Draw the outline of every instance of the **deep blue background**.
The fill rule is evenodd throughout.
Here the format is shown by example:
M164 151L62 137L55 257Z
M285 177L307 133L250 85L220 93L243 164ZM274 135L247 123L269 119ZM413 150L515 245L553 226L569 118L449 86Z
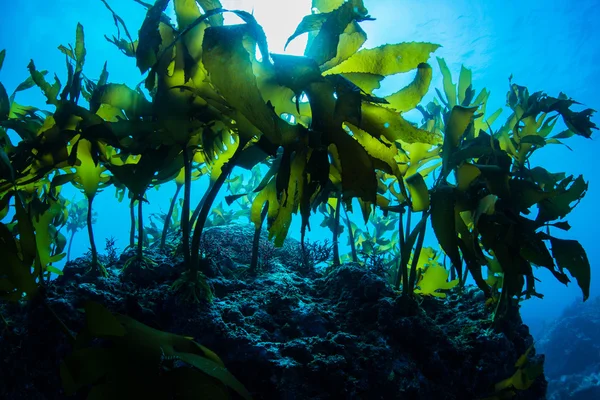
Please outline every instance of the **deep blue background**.
M367 47L406 41L428 41L444 45L434 54L445 58L456 79L462 63L472 69L475 89L486 87L492 91L488 112L503 106L510 73L518 84L528 86L532 92L542 90L554 96L561 91L592 108L600 107L597 93L600 88L600 26L600 8L595 0L568 1L502 0L471 1L463 0L364 0L375 21L362 24L369 35ZM111 16L99 0L31 0L4 3L0 17L0 49L6 48L7 55L0 78L9 93L28 76L27 65L31 57L35 60L37 68L56 72L63 81L66 74L64 57L56 48L61 44L73 43L77 21L84 24L87 50L85 74L93 78L99 76L104 61L108 60L110 81L135 86L140 79L133 60L125 57L102 36L116 33ZM586 249L592 266L592 297L600 292L600 279L594 271L600 257L597 243L600 233L597 206L600 202L600 180L597 163L599 147L597 139L589 140L578 137L568 140L573 152L561 146L549 146L539 151L533 161L552 171L585 176L590 183L588 194L568 219L573 228L561 237L579 239ZM222 2L225 8L252 10L268 35L271 52L282 52L284 43L304 14L310 13L310 0L232 0ZM535 272L542 281L537 290L547 296L544 300L531 299L523 304L523 315L536 333L541 333L541 322L557 316L565 306L582 297L575 281L565 288L543 269ZM102 249L106 237L115 236L121 249L128 243L128 205L115 202L113 189L109 189L97 198L94 209L101 215L95 228L98 246ZM125 20L134 35L145 16L142 7L130 0L112 0L111 5ZM149 193L151 205L144 214L166 209L174 189L171 184ZM17 95L18 103L42 106L45 102L37 89ZM411 78L400 76L388 79L380 93L385 94L397 89ZM87 236L80 232L74 243L74 255L87 251ZM297 55L302 52L306 38L298 38L287 50ZM204 180L194 185L193 200L198 201L207 185ZM433 59L435 87L441 87L441 77L436 63ZM313 239L328 233L321 229L313 229ZM71 197L77 191L66 188L64 193ZM296 222L290 231L295 237L298 231Z

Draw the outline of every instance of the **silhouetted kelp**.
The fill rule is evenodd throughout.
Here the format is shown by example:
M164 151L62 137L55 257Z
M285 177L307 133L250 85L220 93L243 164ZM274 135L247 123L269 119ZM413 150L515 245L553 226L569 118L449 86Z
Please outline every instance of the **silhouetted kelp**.
M305 17L287 43L303 33L310 35L304 57L270 54L263 29L249 12L223 10L218 0L174 1L176 22L163 14L170 0L157 0L153 5L141 3L148 11L135 41L120 17L102 0L113 16L118 35L108 38L145 73L144 85L133 88L109 82L106 65L97 81L83 74L86 55L83 26L77 25L75 46L59 46L66 58L67 76L64 87L56 75L52 84L31 60L28 77L10 97L0 83L0 216L8 221L0 224L0 295L9 302L42 298L44 284L63 255L66 240L55 227L65 225L72 234L82 228L81 211L85 210L91 250L90 271L105 277L107 271L98 258L92 226L93 201L99 190L114 186L120 202L127 191L132 214L131 243L133 247L136 205L138 237L135 256L124 264L143 263L150 269L154 262L143 255L145 237L151 236L165 251L168 232L179 229L186 270L172 286L183 298L198 302L212 298L199 253L204 226L228 223L245 214L255 226L251 272L257 273L260 230L266 218L269 237L280 247L287 236L293 214L300 212L302 245L311 212L320 209L333 233L333 266L350 259L339 254L338 239L344 224L352 247L351 261L383 266L391 273L390 281L404 296L425 295L443 296L442 290L464 284L469 273L495 309L494 320L501 321L517 298L537 296L532 265L548 268L560 282L569 283L565 269L577 280L586 300L589 296L590 265L580 243L551 236L551 228L570 229L564 219L588 189L584 179L529 166L529 159L537 149L577 135L589 138L596 127L590 120L593 110L572 111L573 100L561 93L557 99L510 82L507 104L513 112L497 132L490 127L502 111L485 116L489 92L483 88L476 96L469 70L463 67L456 85L444 60L438 58L444 88L430 104L419 106L432 80L432 67L426 63L439 44L409 42L362 49L367 37L359 23L371 19L361 0L312 1L316 13ZM88 337L103 337L136 354L126 362L152 361L181 381L204 378L225 399L227 386L247 397L243 388L221 367L216 356L185 338L154 331L124 317L115 317L94 305L88 305ZM107 370L86 370L91 356L106 361L105 366L122 360L76 343L77 350L62 367L63 379L70 392L97 381ZM161 228L155 226L145 233L142 214L147 188L174 181L177 189ZM387 75L415 71L413 83L382 99L372 93ZM17 104L14 95L37 85L54 112ZM498 391L526 388L535 378L539 365L526 370L526 355L516 371L527 376L498 386ZM242 211L230 214L219 205L208 218L217 194L228 181L231 193L226 202L242 201ZM375 227L373 234L360 229L347 217L354 198ZM451 266L449 272L438 260L437 252L423 246L428 220ZM227 179L236 166L256 172L259 165L267 165L268 172L243 185ZM190 217L192 180L210 174L210 186ZM60 186L71 183L82 191L88 205L69 205L60 195ZM403 119L402 113L417 108L424 117L419 125ZM224 12L232 12L244 21L241 25L222 25ZM128 348L136 340L148 340L149 353ZM569 129L550 136L560 116ZM14 131L21 140L14 146L6 132ZM181 213L176 212L177 194L183 189ZM167 351L176 342L193 349ZM105 396L116 393L111 388L96 386ZM175 368L178 360L197 369ZM534 205L540 210L534 219L528 217ZM488 279L483 278L482 265L488 268Z

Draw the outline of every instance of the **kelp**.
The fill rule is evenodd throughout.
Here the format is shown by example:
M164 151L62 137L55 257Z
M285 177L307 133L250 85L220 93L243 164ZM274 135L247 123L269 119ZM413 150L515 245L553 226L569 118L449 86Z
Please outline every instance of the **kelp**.
M208 263L199 252L204 228L246 216L255 225L250 271L258 274L259 240L265 220L269 238L279 247L286 241L294 214L300 214L302 243L312 215L318 210L325 212L324 225L332 229L334 244L347 232L353 255L334 254L333 265L350 260L387 273L394 288L405 296L445 296L444 291L463 286L469 273L495 308L496 321L505 316L516 298L542 296L535 288L534 266L546 268L564 285L575 277L585 300L590 296L591 267L581 243L556 237L555 229L570 229L566 217L584 197L589 185L582 176L568 176L531 165L531 154L549 144L562 144L573 136L592 137L592 109L572 110L578 103L561 93L556 98L509 82L507 105L512 112L499 130L491 130L502 110L487 115L488 90L474 90L471 71L462 67L456 83L444 59L437 59L444 87L430 104L421 104L436 71L429 62L439 44L410 42L363 48L368 36L362 25L372 20L362 1L313 0L314 13L304 18L287 43L304 33L310 36L303 56L271 55L263 29L249 12L223 10L219 1L174 1L175 21L164 15L170 0L141 3L147 14L136 38L106 1L102 0L115 24L117 35L105 37L136 63L147 91L110 81L106 62L98 80L85 76L85 61L90 59L82 25L76 25L74 45L60 46L66 61L66 80L28 63L29 76L10 96L0 83L0 250L6 261L0 265L0 298L10 301L43 298L43 288L68 244L60 227L73 234L87 224L91 250L90 269L101 274L108 273L99 262L93 234L93 201L99 191L114 186L120 202L127 191L132 213L138 208L136 261L145 261L143 208L148 188L174 181L177 188L162 227L150 235L165 247L167 233L180 226L185 272L171 285L184 302L210 301L213 295L205 276ZM213 398L229 398L230 390L245 398L251 397L212 352L189 339L157 331L127 317L111 314L100 306L87 303L85 331L74 340L74 351L61 364L61 378L68 394L91 386L91 395L106 398L153 396L175 386L174 398L189 398L191 392L209 391ZM525 354L513 376L495 386L499 394L528 388L542 369ZM414 74L410 83L382 99L373 94L385 77L401 73ZM38 87L54 112L19 104L14 100L21 91ZM192 215L191 194L202 175L210 176L210 186ZM73 184L87 197L83 202L69 203L60 197L60 187ZM234 212L212 204L224 185L230 193L227 202L237 201L242 210ZM438 262L438 252L423 246L429 222L445 259ZM237 166L254 172L252 181L243 185L230 176ZM357 203L368 227L358 227L347 215ZM424 117L420 123L409 122L402 114L417 108ZM223 25L224 12L232 12L243 20L239 25ZM568 130L553 133L560 117ZM21 139L16 145L7 138L10 129ZM177 197L182 189L181 213L175 213ZM263 164L269 170L263 177L255 173ZM5 51L0 51L0 69L5 61ZM113 347L95 346L100 339Z
M61 362L60 375L66 395L71 395L90 385L89 398L104 398L125 399L135 395L151 398L162 398L170 396L174 398L197 398L208 396L215 399L230 399L230 389L244 399L251 399L250 393L225 367L220 358L213 352L189 338L153 329L125 315L113 314L96 302L86 302L84 306L86 317L86 325L77 336L74 351ZM98 341L105 341L110 347L97 346Z
M239 202L255 228L252 270L256 270L258 241L265 219L269 238L279 247L287 239L293 216L300 214L302 243L313 213L325 209L335 242L343 231L342 210L353 249L352 260L376 260L378 251L389 253L384 261L394 287L407 297L415 294L441 296L439 290L464 285L468 273L487 297L497 301L496 318L504 316L516 298L537 296L533 266L548 268L561 283L569 283L567 272L576 279L587 300L591 276L589 261L579 242L557 238L552 230L569 228L565 219L589 188L583 177L567 176L531 166L531 154L549 144L561 144L573 135L589 138L597 126L590 120L594 110L575 111L576 102L562 93L555 98L510 82L507 104L512 113L498 130L491 130L502 110L487 115L488 90L474 90L471 71L462 67L456 83L444 59L437 59L444 86L431 103L422 105L435 72L429 61L439 44L408 42L364 48L367 36L362 24L372 20L362 1L313 1L314 14L305 17L287 42L304 33L310 36L303 56L270 54L264 30L249 12L223 10L219 1L174 1L175 21L164 15L170 0L141 3L147 15L135 39L108 3L103 0L118 32L109 40L137 63L146 91L110 81L106 62L98 80L85 76L85 60L89 58L82 25L75 27L75 44L58 48L66 58L67 78L62 80L28 63L29 76L10 96L0 83L0 214L5 221L12 206L15 212L12 221L0 224L0 246L8 261L0 269L0 295L9 301L35 297L65 248L63 238L47 226L64 224L66 203L57 194L61 186L73 184L85 194L88 204L75 206L68 230L76 233L85 210L91 249L91 270L107 274L99 262L93 234L93 201L98 191L114 186L121 201L127 191L133 220L138 207L137 260L144 260L143 205L148 188L174 181L177 189L169 210L173 210L178 193L184 190L179 222L185 271L171 286L189 301L209 301L213 295L205 277L207 263L199 253L204 227L236 218L212 203L227 182L233 193L226 200ZM449 271L439 263L421 267L431 252L423 247L429 220L439 244L450 263ZM383 99L373 94L385 77L401 73L413 73L412 82ZM249 170L264 164L269 172L241 188L234 188L230 176L237 166ZM15 96L37 86L54 112L17 104ZM202 175L210 176L210 186L190 217L193 181ZM346 216L357 203L364 219L376 228L361 230ZM402 115L416 108L424 117L418 124L406 120ZM224 26L223 13L235 13L243 23ZM173 214L168 211L161 239L163 247ZM6 131L13 130L21 140L13 146ZM554 134L559 117L569 129ZM345 260L337 251L333 263ZM491 272L485 280L481 269L485 267ZM6 53L0 52L1 68Z

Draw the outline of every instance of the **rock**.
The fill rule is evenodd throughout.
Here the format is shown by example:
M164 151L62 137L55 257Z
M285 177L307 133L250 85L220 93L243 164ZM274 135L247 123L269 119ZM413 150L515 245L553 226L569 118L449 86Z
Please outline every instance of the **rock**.
M215 293L213 303L186 304L169 289L182 260L163 256L155 270L132 270L125 274L93 279L79 273L83 258L70 263L68 273L52 282L47 289L48 304L74 333L85 323L81 307L85 300L99 301L111 311L126 314L154 328L191 337L218 354L232 373L247 387L256 399L315 400L338 399L476 399L491 395L495 384L515 373L514 363L534 341L517 314L511 316L511 323L501 332L493 332L488 321L490 314L478 289L467 286L462 293L453 292L445 299L421 298L417 301L399 296L381 275L352 263L311 272L294 267L298 246L292 243L278 249L269 266L254 274L245 273L250 256L241 241L251 241L252 225L207 228L204 249L211 249L213 276L208 280ZM33 304L0 304L0 312L10 322L11 330L0 334L0 376L9 383L0 386L0 399L63 399L58 371L59 362L70 352L69 343L45 307ZM545 399L545 379L540 376L529 390L518 393L517 399ZM147 256L159 257L150 251ZM85 398L83 393L74 398Z
M545 372L548 379L548 399L555 400L595 400L600 398L600 328L600 296L583 303L578 302L569 307L557 321L547 327L538 345L546 356Z

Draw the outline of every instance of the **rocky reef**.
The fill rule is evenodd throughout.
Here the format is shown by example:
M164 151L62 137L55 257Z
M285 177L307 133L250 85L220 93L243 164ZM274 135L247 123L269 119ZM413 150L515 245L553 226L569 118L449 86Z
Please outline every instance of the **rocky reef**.
M571 307L567 308L561 317L547 328L546 333L540 340L537 346L546 354L545 372L548 380L548 399L555 400L594 400L600 398L600 344L598 340L600 336L600 297L596 297L582 304L579 302Z
M298 267L298 243L289 238L283 248L275 249L259 273L252 275L246 271L251 258L245 242L252 236L253 226L235 224L207 229L204 248L212 254L209 281L215 296L211 303L195 304L181 301L169 288L183 268L182 260L151 250L145 254L156 262L155 266L132 264L124 272L120 268L133 252L126 252L108 266L109 276L105 278L84 274L88 263L83 257L66 264L64 275L48 283L45 295L48 305L74 333L85 323L81 303L86 300L98 301L111 311L128 315L154 328L189 336L217 353L231 372L247 387L255 399L315 400L320 399L482 399L493 395L495 384L513 375L516 361L534 343L529 331L517 314L499 331L492 329L483 294L476 288L453 289L444 300L427 296L411 300L395 294L382 273L351 263L335 267L316 267L308 271ZM0 399L63 399L58 364L70 350L67 340L45 306L39 303L0 304L0 311L8 324L0 336ZM593 332L580 322L585 316L567 321L547 339L560 340L560 335L575 326L589 339L565 340L576 350L589 351ZM574 354L561 365L555 362L546 369L552 379L568 372L591 376L593 367L575 372L578 355ZM516 392L516 399L545 399L546 381L541 375L528 390ZM546 343L543 347L551 360L557 357ZM595 329L597 338L600 326L596 305ZM529 357L541 357L532 350ZM596 353L596 372L600 363Z

